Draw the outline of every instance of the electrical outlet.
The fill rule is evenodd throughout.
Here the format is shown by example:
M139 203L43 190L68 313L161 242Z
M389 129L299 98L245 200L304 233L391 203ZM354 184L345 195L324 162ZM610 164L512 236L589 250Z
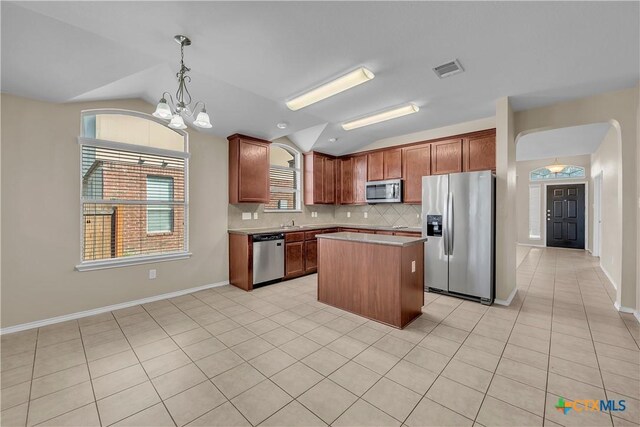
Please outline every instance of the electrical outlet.
M416 272L416 262L417 261L413 260L411 266L411 270L412 268L411 272L414 273Z
M150 269L149 272L149 279L151 280L156 278L157 277L157 273L156 269Z
M258 212L254 212L253 215L253 219L256 220L258 219Z
M420 214L416 214L416 217L419 218L420 218Z
M365 219L368 218L368 212L364 212L364 217Z
M347 218L350 218L351 216L351 212L347 212Z
M251 218L251 213L249 212L243 212L242 215L242 220L250 220Z
M315 211L311 213L312 218L318 217L317 216L317 211L316 213Z

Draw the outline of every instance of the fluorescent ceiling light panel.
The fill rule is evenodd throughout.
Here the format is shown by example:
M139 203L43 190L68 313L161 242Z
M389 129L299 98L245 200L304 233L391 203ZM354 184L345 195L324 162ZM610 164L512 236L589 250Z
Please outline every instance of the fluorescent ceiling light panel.
M355 70L321 86L306 93L285 103L289 109L295 111L325 99L368 81L375 77L374 73L364 67L361 67Z
M351 130L362 127L397 118L407 115L415 113L419 111L419 107L413 104L409 104L401 107L389 110L348 122L342 124L342 128L345 130Z

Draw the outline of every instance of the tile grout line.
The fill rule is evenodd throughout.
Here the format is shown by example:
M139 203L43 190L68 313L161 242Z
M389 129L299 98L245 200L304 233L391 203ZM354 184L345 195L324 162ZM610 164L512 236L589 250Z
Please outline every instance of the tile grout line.
M493 380L497 374L498 367L503 357L506 347L509 343L509 340L517 323L518 318L525 304L526 300L529 295L529 290L535 274L534 274L527 284L526 291L524 291L524 296L521 302L516 315L513 320L513 323L510 330L500 355L495 369L492 373L492 376L488 384L480 405L473 420L474 424L478 422L477 419L488 394ZM490 396L495 399L502 401L507 404L526 411L526 410L503 400ZM536 270L539 263L541 258L538 258L536 265ZM518 288L517 279L516 277L516 288ZM544 416L543 418L543 424L544 422Z
M91 388L94 400L95 408L98 418L100 425L103 425L100 413L98 409L97 400L94 386L93 382L91 378L91 373L89 368L89 364L86 352L86 348L84 343L84 339L81 326L78 321L78 325L80 336L80 340L82 344L83 351L85 359L87 372L89 377L89 381ZM116 320L115 319L112 313L110 312L112 319Z
M149 382L154 389L155 392L175 426L178 426L173 416L168 409L162 398L158 392L156 387L153 383L147 371L144 367L138 355L135 351L129 339L122 328L117 318L116 323L120 329L125 339L129 345L132 352L138 361L138 363L145 373ZM153 404L123 418L111 424L114 424L135 415L142 412L147 409L156 405ZM145 312L150 315L144 307L140 305ZM155 319L152 320L157 323ZM116 394L115 392L112 396ZM117 392L120 393L121 391ZM97 407L97 401L96 404Z
M596 358L596 362L598 366L598 371L602 384L603 391L606 399L608 399L608 395L599 361L598 354L596 349L590 322L589 317L588 311L584 305L584 300L580 283L576 275L577 285L580 297L588 328L589 328L589 333L591 340L591 344ZM611 421L611 425L614 426L613 416L610 410L608 412Z
M33 385L35 370L36 359L38 348L38 340L40 332L40 327L36 331L35 345L33 359L33 363L31 371L31 378L29 388L29 392L27 404L27 410L25 416L25 425L27 425L29 420L29 415L31 407L31 397L33 389Z

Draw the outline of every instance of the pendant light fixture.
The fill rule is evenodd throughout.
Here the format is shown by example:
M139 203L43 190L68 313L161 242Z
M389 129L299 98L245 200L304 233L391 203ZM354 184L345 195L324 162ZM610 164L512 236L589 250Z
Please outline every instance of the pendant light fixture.
M551 165L546 166L546 170L547 169L552 173L557 173L555 174L562 172L566 167L566 165L560 164L558 162L557 158L555 158L554 163Z
M187 37L183 35L177 35L173 38L180 46L181 57L180 68L176 75L178 82L178 87L175 101L168 92L164 92L158 104L153 116L166 120L170 120L169 127L175 129L186 129L184 118L191 118L195 116L195 112L200 104L203 106L193 122L194 125L201 128L211 128L212 126L204 102L200 101L196 102L191 110L192 98L186 84L192 80L186 73L192 70L184 64L184 47L191 45L191 40ZM168 96L170 103L167 102L166 96Z

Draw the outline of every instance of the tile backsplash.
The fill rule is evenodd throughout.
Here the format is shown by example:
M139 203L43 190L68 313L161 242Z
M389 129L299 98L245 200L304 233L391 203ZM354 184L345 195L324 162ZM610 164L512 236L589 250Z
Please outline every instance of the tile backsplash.
M334 206L330 205L325 205L303 206L301 212L264 212L264 204L239 204L235 205L229 204L228 209L228 229L247 228L276 227L294 220L297 225L316 224L329 224L335 222L334 210ZM242 213L250 213L252 219L246 220L242 219ZM312 216L313 211L317 213L316 217ZM257 214L257 219L254 219L254 214Z
M362 205L354 206L348 205L335 207L335 219L336 223L355 224L367 224L381 226L400 226L417 227L421 226L421 205L400 204L392 203L390 204ZM365 212L367 216L365 219Z
M421 223L421 206L405 204L347 205L342 206L324 205L303 206L302 212L264 212L264 204L243 204L233 205L228 206L228 228L232 229L241 228L251 228L276 227L294 220L298 225L315 224L351 224L385 226L398 226L419 227ZM242 213L250 213L251 219L246 220L242 219ZM317 217L312 216L313 211L317 213ZM259 217L253 220L255 213Z

